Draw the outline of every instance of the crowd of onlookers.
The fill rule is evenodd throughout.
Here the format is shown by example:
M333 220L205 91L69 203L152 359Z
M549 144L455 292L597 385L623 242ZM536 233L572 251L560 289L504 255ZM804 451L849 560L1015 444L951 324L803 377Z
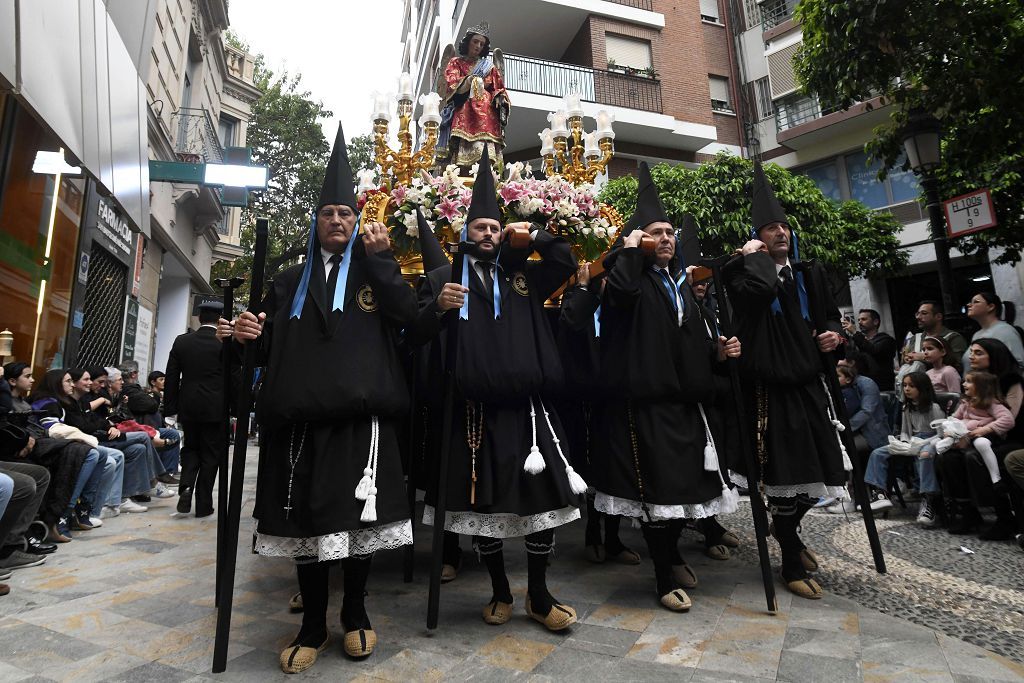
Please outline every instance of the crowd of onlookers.
M156 371L149 374L146 386L140 385L137 364L129 361L118 367L50 369L37 383L28 364L16 361L3 366L4 379L0 384L0 582L14 570L42 564L60 543L68 543L78 532L86 532L123 513L145 513L152 498L171 498L178 483L181 432L165 426L162 414L163 373ZM9 592L7 584L0 584L0 596Z
M860 310L856 321L843 320L849 341L846 357L836 369L858 450L867 457L865 481L869 488L872 510L881 511L892 507L894 497L901 506L917 499L917 522L926 527L945 527L950 534L977 534L981 539L1002 541L1014 539L1024 551L1024 420L1020 416L1024 395L1024 332L1003 319L1003 304L994 293L976 294L967 305L967 314L980 328L969 338L946 328L939 303L922 301L916 313L918 331L907 335L901 350L892 336L879 331L880 315L871 309ZM856 509L852 501L823 501L829 512L842 513Z

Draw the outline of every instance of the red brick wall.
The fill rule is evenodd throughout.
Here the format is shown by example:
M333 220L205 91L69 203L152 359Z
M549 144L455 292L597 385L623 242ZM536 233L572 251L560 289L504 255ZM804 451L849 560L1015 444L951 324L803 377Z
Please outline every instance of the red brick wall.
M566 63L592 67L595 66L590 23L592 19L588 18L583 23L580 29L559 61ZM604 64L603 62L599 68L603 68Z
M610 180L625 176L636 175L637 171L637 161L634 159L628 159L620 157L614 157L610 162L607 168L608 176Z

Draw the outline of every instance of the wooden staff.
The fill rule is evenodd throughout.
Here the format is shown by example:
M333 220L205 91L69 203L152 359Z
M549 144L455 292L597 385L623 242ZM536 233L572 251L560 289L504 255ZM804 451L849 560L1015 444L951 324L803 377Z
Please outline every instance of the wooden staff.
M444 528L446 517L449 453L452 446L452 431L454 416L455 386L460 309L450 309L445 314L446 339L444 377L444 401L442 415L442 432L440 448L438 455L438 474L432 534L431 568L428 595L427 628L431 630L437 628L443 558ZM454 245L448 245L449 252L453 254L450 282L461 285L466 250L471 246L467 241Z
M227 517L224 513L228 504L228 470L229 454L232 432L231 425L232 365L232 337L226 337L223 341L222 355L223 393L222 409L225 417L225 438L219 464L218 489L218 498L217 543L215 607L219 606L224 560L224 542ZM245 282L243 277L222 278L216 281L217 285L223 289L223 308L222 317L231 318L234 304L234 290Z
M212 672L219 673L225 671L230 630L232 604L246 455L247 438L235 439L230 478L229 499L223 539L218 545L218 551L223 560L223 567L218 574L219 581L217 601L217 617ZM257 348L257 342L253 340L245 345L241 384L238 390L236 433L248 434ZM263 293L264 277L269 227L269 218L262 217L256 219L256 234L248 310L253 311L259 307ZM218 514L225 515L222 507Z

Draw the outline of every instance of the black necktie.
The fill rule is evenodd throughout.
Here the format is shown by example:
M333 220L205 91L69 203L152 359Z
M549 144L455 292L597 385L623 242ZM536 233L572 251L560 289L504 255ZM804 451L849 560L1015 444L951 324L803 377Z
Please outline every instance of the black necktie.
M340 254L334 254L330 257L329 261L333 266L327 280L327 311L333 310L334 295L338 280L340 268L343 256Z
M779 274L782 279L785 290L792 299L796 300L798 296L791 266L787 265L781 269Z
M489 300L493 300L494 290L494 282L493 273L494 263L489 261L478 261L478 264L482 273L486 291L488 295Z

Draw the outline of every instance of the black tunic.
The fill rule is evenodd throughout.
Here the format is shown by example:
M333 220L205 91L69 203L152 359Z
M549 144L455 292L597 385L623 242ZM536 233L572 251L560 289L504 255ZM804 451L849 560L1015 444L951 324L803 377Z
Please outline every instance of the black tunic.
M600 342L595 325L594 316L600 305L600 297L593 291L576 286L567 289L563 294L557 324L556 340L565 374L564 389L556 400L556 407L568 437L574 469L589 483L593 480L591 462L595 427L600 421L601 406L600 365Z
M553 333L544 310L544 301L576 270L576 262L564 240L539 230L532 245L542 260L528 262L529 251L502 248L495 283L501 299L501 317L495 320L493 303L476 273L469 273L469 320L459 319L459 342L451 450L449 457L446 529L460 533L497 537L513 537L560 525L578 517L573 493L551 432L559 439L563 454L569 458L568 443L550 398L562 385L564 377ZM432 303L450 277L450 267L445 266L428 273L428 286L421 291L421 315L409 335L413 339L428 339L441 333L442 321ZM476 456L475 503L471 504L472 457L466 439L468 406L483 406L483 442ZM525 472L524 464L533 443L530 409L532 399L536 412L536 440L546 466L538 475ZM428 476L425 520L432 524L436 487L436 472ZM546 406L551 424L549 428L543 411Z
M267 369L257 402L262 440L254 516L258 521L257 551L273 555L319 555L321 560L369 552L412 540L405 532L409 520L396 427L408 405L407 387L397 348L398 331L416 317L415 295L402 279L399 267L390 251L367 256L359 239L353 246L343 312L330 311L322 259L316 254L301 317L289 318L293 299L304 266L294 266L277 277L261 308L268 316L262 339ZM379 444L376 480L376 522L360 522L364 502L353 495L367 465L373 416L379 418ZM384 538L377 530L402 531L398 540L394 533ZM299 454L293 471L289 459Z
M608 276L603 298L601 325L602 377L605 383L606 403L595 447L595 487L599 491L596 506L603 512L639 517L645 505L654 519L703 517L731 511L735 503L731 496L723 497L723 480L717 471L704 470L706 430L697 404L709 405L713 399L712 365L716 352L689 286L680 288L686 314L681 326L663 279L650 266L640 249L625 249L620 252Z
M838 495L846 477L836 432L828 412L829 397L823 386L823 366L811 324L802 317L799 301L788 294L778 278L775 263L768 254L758 252L730 261L724 272L734 311L737 335L743 345L740 367L752 438L756 435L756 398L758 385L767 393L766 465L762 476L769 495L788 497L803 493L813 496ZM839 331L839 313L827 284L823 268L818 264L800 264L804 275L810 310L824 309L830 330ZM746 469L742 461L738 459L730 464L738 475L737 483L746 484ZM781 312L774 312L770 306L778 296Z

